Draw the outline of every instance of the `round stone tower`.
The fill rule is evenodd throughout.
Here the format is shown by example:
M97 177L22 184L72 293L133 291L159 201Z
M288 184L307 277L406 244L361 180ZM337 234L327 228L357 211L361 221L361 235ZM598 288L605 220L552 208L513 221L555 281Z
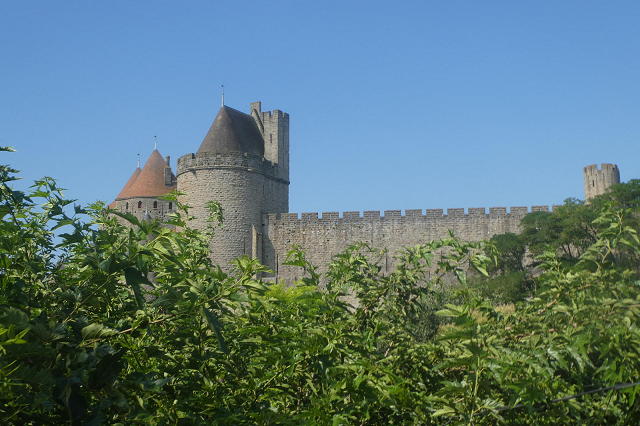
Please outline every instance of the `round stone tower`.
M265 158L265 141L262 133L264 128L259 119L259 114L249 115L223 105L196 153L188 154L179 158L177 168L177 190L184 194L179 201L191 206L191 212L196 219L195 226L200 229L206 229L208 213L206 205L209 201L219 202L223 210L224 221L221 227L216 228L210 244L212 260L227 270L234 258L246 255L260 259L262 246L261 235L263 214L267 212L287 212L288 205L288 127L287 132L287 177L283 176L278 164Z
M617 165L608 163L602 163L600 168L600 170L596 164L584 167L583 175L584 179L584 187L585 199L588 200L605 193L613 185L620 183L620 173Z

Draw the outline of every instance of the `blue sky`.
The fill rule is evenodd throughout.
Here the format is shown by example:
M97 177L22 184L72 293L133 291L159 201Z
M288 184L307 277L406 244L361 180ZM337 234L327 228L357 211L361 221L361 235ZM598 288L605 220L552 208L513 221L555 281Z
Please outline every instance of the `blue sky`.
M137 152L145 159L153 148L153 135L157 135L161 154L177 157L196 151L219 107L219 84L225 84L227 105L246 111L250 101L262 100L264 109L282 109L291 115L291 211L336 211L558 204L567 197L582 197L582 166L609 161L619 164L623 181L640 175L640 2L634 1L325 1L117 1L99 2L71 1L0 2L0 145L13 145L18 151L1 159L20 169L26 182L45 175L56 177L70 196L84 202L113 199L135 167Z

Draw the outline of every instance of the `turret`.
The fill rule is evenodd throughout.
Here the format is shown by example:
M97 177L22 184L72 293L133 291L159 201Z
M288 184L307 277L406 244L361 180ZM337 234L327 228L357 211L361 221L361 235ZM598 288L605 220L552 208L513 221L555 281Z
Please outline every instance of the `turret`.
M121 212L131 213L141 220L147 218L162 219L174 210L173 202L158 198L176 189L176 179L171 169L168 155L165 160L156 148L154 149L143 168L137 167L110 207Z
M606 163L602 163L600 168L595 164L584 167L583 175L584 179L584 187L585 199L589 200L608 191L611 186L620 183L620 176L618 166L614 164Z
M261 112L261 102L254 102L250 104L250 112L256 123L261 133L264 140L264 154L265 158L278 166L279 177L285 180L289 181L289 114L281 111L277 109L272 111Z
M250 115L226 106L221 107L197 152L179 157L177 169L177 186L182 202L189 205L195 218L195 227L206 229L208 215L206 204L210 201L219 202L223 210L224 224L216 230L211 242L212 260L227 269L232 260L243 255L247 255L260 259L262 243L261 239L262 217L264 213L288 212L288 125L286 131L287 150L273 151L271 144L265 142L265 125L263 120L255 119L266 114L284 116L282 112L262 113L259 107L255 111L253 103ZM283 130L280 137L284 141ZM267 126L273 126L269 120Z

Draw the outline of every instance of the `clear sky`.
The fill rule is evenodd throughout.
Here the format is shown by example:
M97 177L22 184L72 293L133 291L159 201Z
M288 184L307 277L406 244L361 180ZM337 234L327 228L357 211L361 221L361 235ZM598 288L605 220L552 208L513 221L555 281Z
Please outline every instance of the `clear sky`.
M145 160L153 148L153 135L157 135L160 152L173 158L196 151L220 105L219 84L225 85L227 105L247 112L250 101L262 100L264 109L281 109L291 114L291 211L337 211L556 204L571 196L582 198L582 166L609 161L619 164L623 181L640 176L640 11L639 1L474 1L302 1L129 1L0 1L0 145L13 145L19 153L2 155L2 161L20 169L26 182L45 175L56 177L70 196L84 202L98 200L112 201L134 169L138 152Z

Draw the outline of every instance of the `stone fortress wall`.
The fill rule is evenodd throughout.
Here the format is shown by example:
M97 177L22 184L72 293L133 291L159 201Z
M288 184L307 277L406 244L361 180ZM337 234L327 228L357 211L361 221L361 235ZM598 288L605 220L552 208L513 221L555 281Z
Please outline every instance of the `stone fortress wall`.
M401 248L447 237L450 230L462 240L472 241L486 240L499 233L519 232L521 219L531 211L549 211L548 206L520 207L503 207L456 209L399 210L354 212L288 213L289 209L289 115L279 110L261 111L261 102L252 102L246 114L223 105L197 152L178 158L176 176L171 172L169 156L163 159L156 148L142 170L138 167L116 199L110 206L116 210L132 213L140 219L165 219L176 206L158 196L177 188L181 202L191 206L191 213L196 219L194 226L204 231L207 227L207 203L214 200L223 207L224 222L215 232L210 244L212 261L225 269L230 269L230 262L243 255L254 257L274 271L272 279L291 283L301 277L301 268L284 265L287 253L295 246L301 246L308 258L323 273L334 256L356 242L368 243L374 248L388 250L382 267L387 272L394 267L394 256ZM621 182L617 165L605 163L600 166L591 165L584 168L584 186L586 199L602 194L612 185Z
M394 265L394 254L404 247L420 244L447 237L450 229L458 238L467 241L479 241L489 239L494 235L510 232L515 233L519 232L521 219L530 212L551 210L548 206L534 206L530 208L524 207L512 207L470 208L466 210L461 208L447 209L446 213L442 209L412 210L393 210L383 211L345 212L340 215L336 212L312 213L298 213L265 214L263 218L262 253L262 262L274 271L273 279L290 283L301 277L301 268L284 265L286 253L296 245L304 250L308 259L323 273L334 256L356 242L365 242L377 249L387 249L388 253L382 263L383 271L391 271Z

